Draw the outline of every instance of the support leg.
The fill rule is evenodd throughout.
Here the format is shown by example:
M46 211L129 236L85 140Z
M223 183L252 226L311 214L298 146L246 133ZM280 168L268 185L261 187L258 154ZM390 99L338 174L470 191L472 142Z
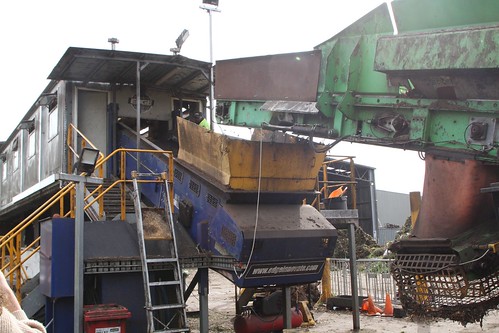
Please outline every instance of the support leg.
M291 317L291 295L290 288L290 286L283 287L283 295L284 301L283 299L284 309L283 314L284 328L286 329L290 329L292 328Z
M208 301L209 287L208 268L198 268L199 277L198 292L199 296L200 322L200 333L209 333L208 310Z
M355 230L355 225L352 223L348 223L349 248L350 265L351 281L352 301L353 325L353 330L359 330L360 328L359 298L358 295L357 274L356 253Z

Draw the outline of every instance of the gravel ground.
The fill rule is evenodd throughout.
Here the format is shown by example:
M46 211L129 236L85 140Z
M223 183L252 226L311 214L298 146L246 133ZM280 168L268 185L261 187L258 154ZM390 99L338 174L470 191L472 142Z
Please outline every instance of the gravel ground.
M447 320L421 322L417 322L408 317L404 318L369 317L361 314L360 321L360 332L365 333L395 332L402 333L444 333L465 332L470 333L499 332L499 309L491 312L483 319L483 328L478 324L469 324L465 327L458 323ZM209 332L234 332L233 321L235 315L234 294L234 285L216 272L210 271L209 298ZM344 333L353 331L353 319L350 311L332 311L323 306L318 306L312 310L316 323L313 327L292 330L297 332L330 333ZM189 323L192 333L199 333L199 302L197 290L194 290L187 302L187 307ZM194 271L188 277L194 276Z

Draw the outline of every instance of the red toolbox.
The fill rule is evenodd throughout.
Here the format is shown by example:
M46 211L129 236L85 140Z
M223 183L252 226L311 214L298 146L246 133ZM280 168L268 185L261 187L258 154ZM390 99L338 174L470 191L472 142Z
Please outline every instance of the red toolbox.
M114 304L100 304L96 305L88 305L84 306L84 333L126 333L126 320L132 316L128 309L120 305Z

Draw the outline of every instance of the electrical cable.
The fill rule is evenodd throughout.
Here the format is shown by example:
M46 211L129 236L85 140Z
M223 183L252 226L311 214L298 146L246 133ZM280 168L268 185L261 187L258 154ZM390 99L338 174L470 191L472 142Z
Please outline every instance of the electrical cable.
M478 261L485 257L490 251L490 249L486 249L488 250L484 252L480 257L470 260L466 262L461 263L458 265L464 265Z
M327 152L339 143L344 140L352 136L349 135L338 138L337 140L330 144L326 145L323 147L322 148L318 148L315 144L311 135L308 140L309 144L316 153L325 153Z
M260 133L259 157L259 170L258 177L257 198L256 207L255 224L253 234L253 239L250 253L244 270L240 276L234 266L234 271L238 279L245 275L249 267L253 254L255 246L256 240L256 234L258 226L259 214L260 197L261 189L262 167L263 145L263 133Z
M418 157L422 160L424 161L426 157L424 152L422 151L418 151Z

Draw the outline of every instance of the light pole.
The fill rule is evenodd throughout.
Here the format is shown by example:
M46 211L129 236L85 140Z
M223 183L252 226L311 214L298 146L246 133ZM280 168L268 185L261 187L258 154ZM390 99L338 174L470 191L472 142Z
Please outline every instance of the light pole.
M84 197L85 183L90 184L103 184L103 179L90 176L94 169L99 154L99 150L88 148L83 148L75 168L79 175L59 173L59 179L74 182L76 186L75 219L75 224L74 231L75 235L74 262L74 333L83 333L83 311L84 283L83 279L84 275L84 210L85 204Z
M218 0L203 0L203 4L200 7L208 12L209 16L209 35L210 57L210 110L208 116L207 114L207 119L210 124L210 127L213 131L214 127L214 120L215 116L214 111L215 111L214 104L214 83L213 60L213 39L212 34L213 36L212 27L212 12L220 12L220 9L218 9Z

